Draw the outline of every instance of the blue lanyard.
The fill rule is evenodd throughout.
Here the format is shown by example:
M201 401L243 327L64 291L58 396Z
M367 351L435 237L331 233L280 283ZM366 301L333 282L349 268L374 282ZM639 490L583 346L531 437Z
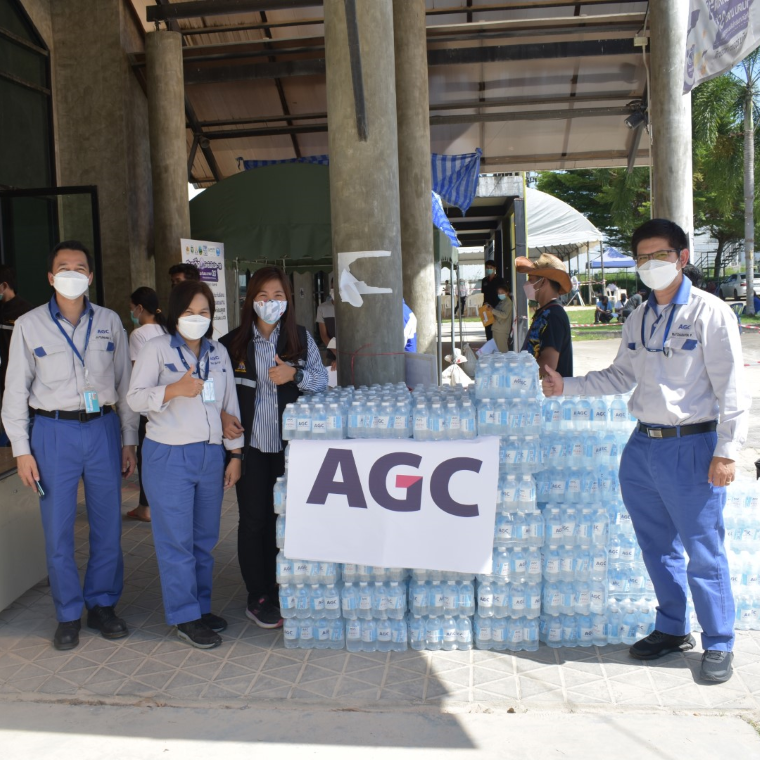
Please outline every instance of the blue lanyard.
M669 336L675 314L678 304L674 304L668 319L666 325L663 337L662 348L651 348L647 346L645 338L645 321L647 313L649 309L649 303L646 304L642 318L641 327L641 341L643 346L648 352L657 353L661 352L668 358L671 354L671 350L668 346L666 349L666 342ZM661 315L654 322L650 336L654 331Z
M202 376L201 369L201 360L199 357L198 363L196 369L199 379L201 379L205 382L208 378L210 369L210 360L211 359L207 360L205 377ZM190 366L185 359L180 346L176 346L180 359L186 370L191 370Z
M64 329L57 318L53 313L52 306L50 309L51 317L71 348L75 355L80 361L85 368L85 360L83 356L79 351L71 338ZM83 352L85 356L89 342L94 315L92 308L90 311Z

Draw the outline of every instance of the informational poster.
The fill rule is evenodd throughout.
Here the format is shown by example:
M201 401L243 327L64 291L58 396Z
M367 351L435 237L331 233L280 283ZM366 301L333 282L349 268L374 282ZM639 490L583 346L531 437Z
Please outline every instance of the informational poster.
M213 324L213 338L217 340L229 332L228 322L226 288L224 269L224 243L186 239L181 239L183 263L189 263L194 265L199 269L202 281L208 285L214 295L215 303L215 312Z
M760 4L755 0L690 0L687 33L683 93L688 93L700 83L726 72L752 52L760 45Z
M289 473L287 487L286 556L296 559L363 564L386 567L424 568L476 574L491 572L498 483L499 438L493 436L469 440L422 442L410 440L294 440L289 445Z

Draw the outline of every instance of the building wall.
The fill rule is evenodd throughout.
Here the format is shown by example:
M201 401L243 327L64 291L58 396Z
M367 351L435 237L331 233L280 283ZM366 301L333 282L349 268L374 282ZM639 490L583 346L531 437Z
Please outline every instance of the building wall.
M23 0L23 6L51 50L57 185L93 185L97 187L99 200L105 305L117 311L125 322L129 323L128 296L137 286L155 286L152 244L152 195L148 138L147 99L130 67L128 54L143 50L142 33L123 0ZM69 224L76 223L77 209L68 207Z

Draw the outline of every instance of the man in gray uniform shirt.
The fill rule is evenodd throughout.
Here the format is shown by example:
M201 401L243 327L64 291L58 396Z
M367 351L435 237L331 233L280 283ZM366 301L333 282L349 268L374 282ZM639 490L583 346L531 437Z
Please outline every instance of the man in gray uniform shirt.
M92 304L86 297L92 278L92 259L84 246L76 241L65 241L54 248L48 260L48 280L57 293L48 302L17 319L10 347L10 365L2 407L2 420L11 443L21 481L39 493L51 591L59 624L52 643L60 651L77 647L83 606L88 607L87 625L109 639L128 635L126 623L114 611L123 588L123 559L120 545L121 523L121 476L129 476L135 468L138 417L126 403L131 367L126 333L118 316L112 311ZM83 478L90 533L90 554L82 590L75 555L74 530L79 480Z

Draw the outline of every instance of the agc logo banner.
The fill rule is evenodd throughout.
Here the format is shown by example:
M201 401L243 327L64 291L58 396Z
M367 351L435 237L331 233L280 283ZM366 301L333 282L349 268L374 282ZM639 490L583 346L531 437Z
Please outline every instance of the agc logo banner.
M490 573L497 494L499 445L496 436L465 441L423 442L393 440L291 441L289 454L285 553L293 558L363 564L387 567L425 568L472 573Z

